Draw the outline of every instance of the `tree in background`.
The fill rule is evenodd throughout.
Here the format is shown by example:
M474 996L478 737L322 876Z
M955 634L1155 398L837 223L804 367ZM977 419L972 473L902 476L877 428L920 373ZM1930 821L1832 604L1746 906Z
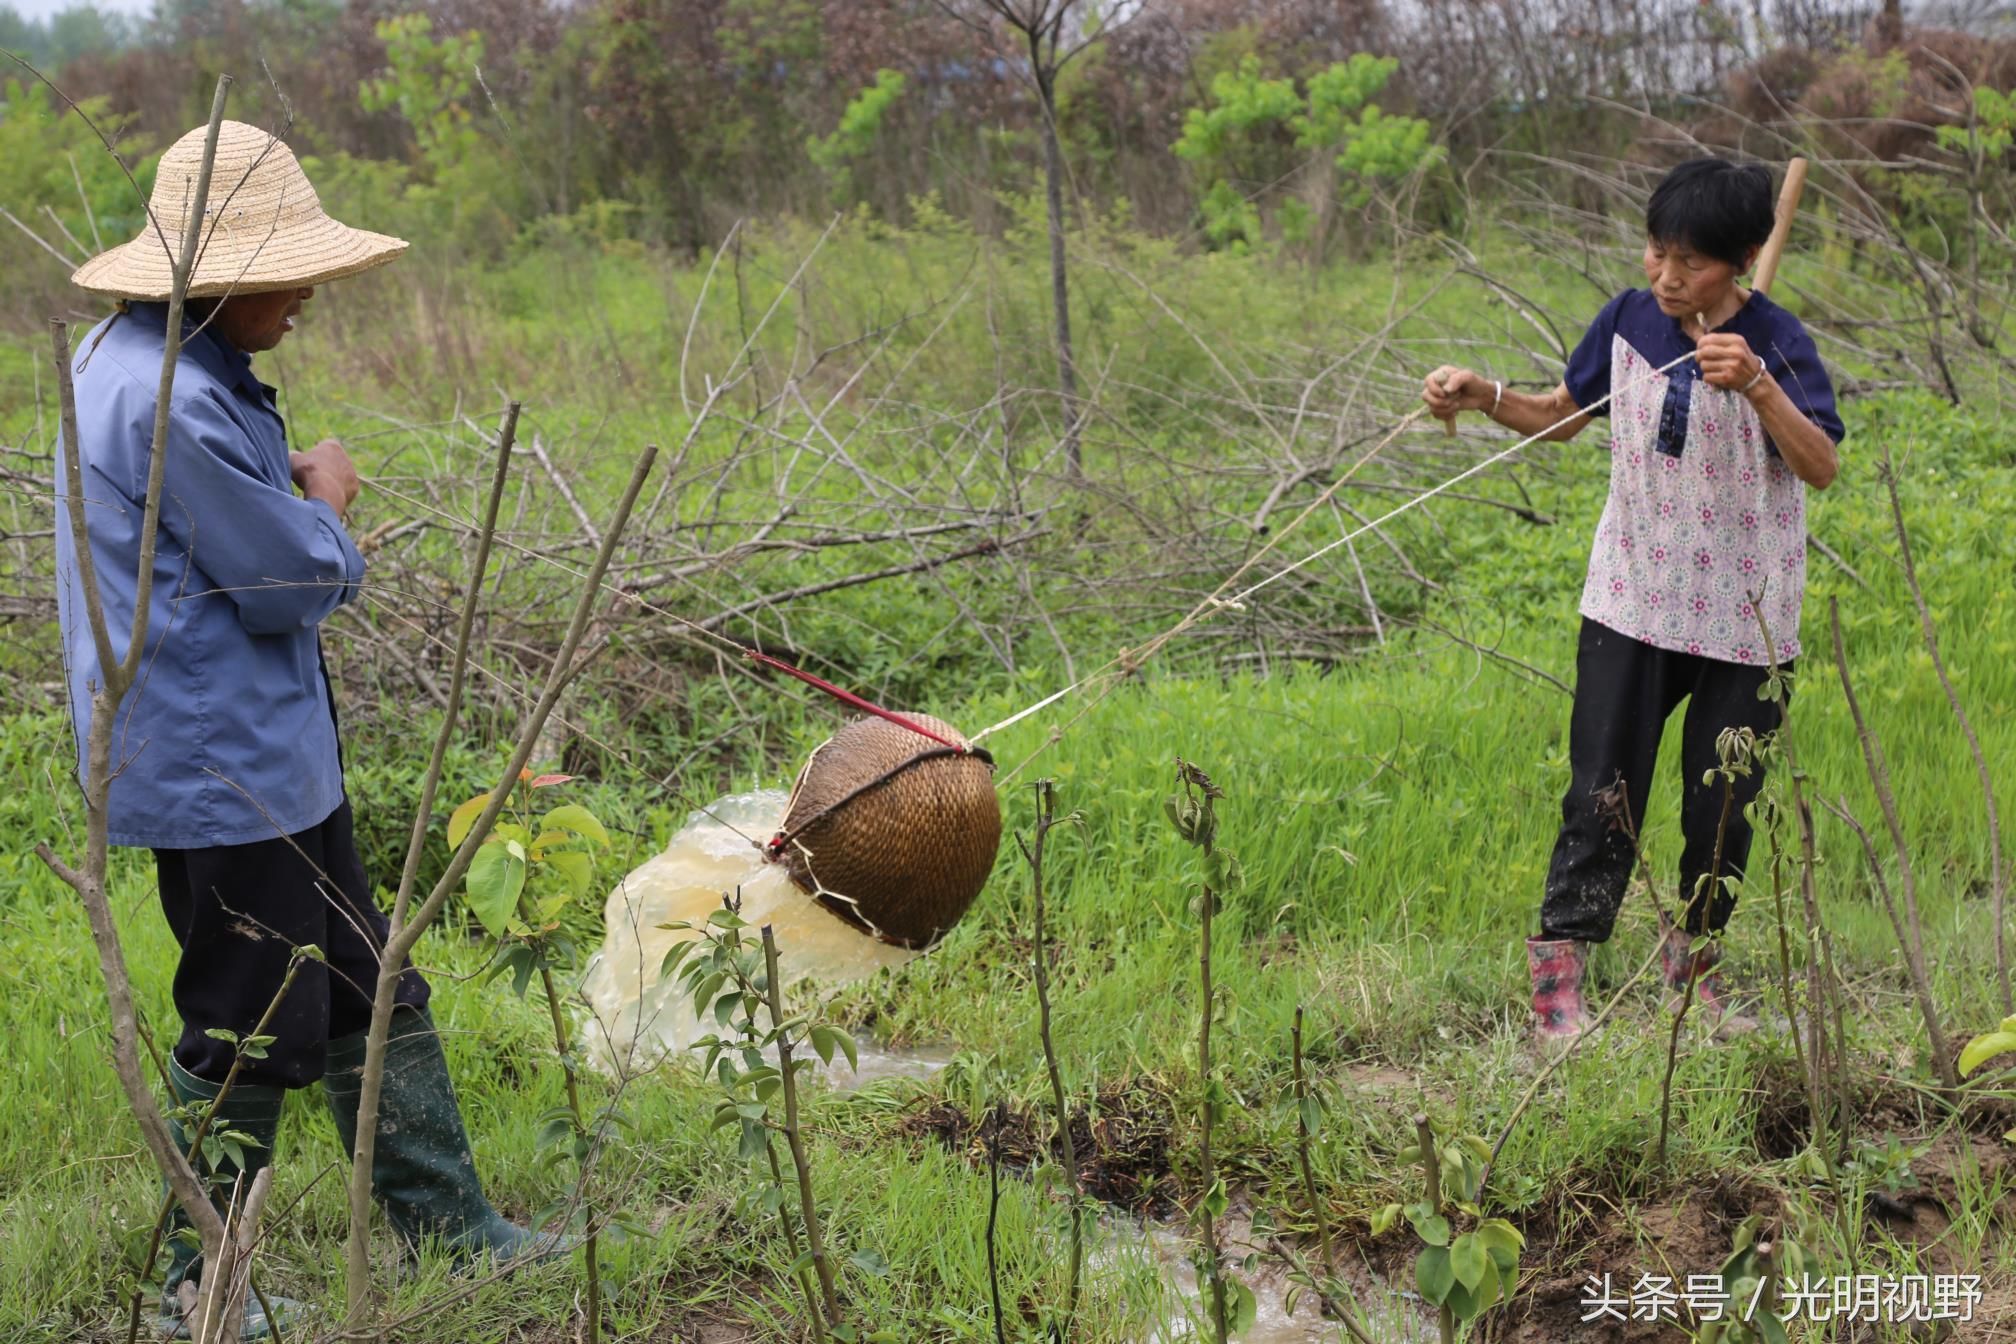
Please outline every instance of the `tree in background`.
M1066 195L1099 218L1119 209L1141 231L1237 247L1263 234L1317 260L1356 238L1349 199L1382 182L1387 148L1402 162L1422 146L1355 133L1333 144L1310 97L1340 64L1343 92L1356 97L1353 54L1377 51L1402 63L1370 102L1430 119L1465 172L1488 154L1491 179L1560 208L1602 215L1616 205L1601 177L1572 167L1589 156L1638 161L1669 155L1623 107L1643 108L1709 145L1764 149L1732 112L1778 132L1805 126L1873 198L1894 209L1914 245L1979 247L1983 271L2001 267L2009 174L1967 90L2016 87L2016 44L1979 21L1970 32L1924 27L1929 6L1893 45L1901 7L1833 0L1409 0L810 0L188 0L159 0L145 22L125 23L78 9L63 25L76 39L56 54L49 23L29 23L0 3L0 44L24 47L73 94L103 97L144 143L165 144L202 118L216 73L240 74L235 116L285 132L299 152L348 166L331 190L381 191L419 242L433 241L437 218L465 248L528 246L551 231L705 250L741 220L828 211L836 190L901 224L926 197L987 233L1007 226L1010 202L1042 180L1054 254L1063 256ZM457 98L476 141L466 203L438 191L449 168L395 98L359 99L359 87L399 79L420 45L400 22L385 29L408 49L391 51L378 26L417 9L433 23L427 43L480 36L483 81ZM1257 57L1253 88L1277 78L1293 84L1295 111L1232 128L1228 159L1213 149L1174 172L1189 113L1221 107L1210 88ZM1051 294L1064 441L1076 452L1082 397L1068 271L1057 264ZM0 289L40 284L51 261L13 229L0 226ZM22 218L74 208L75 186L0 200ZM1458 205L1440 177L1415 208L1423 225L1448 226ZM1935 141L1936 127L1983 126L1974 148ZM869 87L883 69L904 79L900 98ZM435 81L472 72L436 66Z
M1049 240L1053 324L1067 470L1075 477L1082 472L1080 437L1082 414L1072 339L1063 201L1065 168L1059 128L1057 85L1060 71L1099 40L1140 13L1137 5L1102 16L1080 0L972 0L970 7L939 0L949 14L973 27L994 50L1008 56L1008 45L1015 45L1014 60L1036 91L1043 156Z
M1262 203L1278 198L1274 219L1285 242L1306 248L1312 264L1324 260L1335 225L1338 201L1356 210L1371 201L1376 184L1404 179L1440 161L1443 153L1423 118L1388 115L1374 101L1398 68L1398 60L1358 53L1309 77L1299 92L1293 78L1265 78L1259 57L1247 54L1236 71L1221 73L1212 80L1210 101L1187 113L1183 134L1172 147L1177 156L1195 165L1203 188L1199 204L1206 236L1218 247L1241 252L1262 240Z
M806 141L807 154L831 178L836 199L844 202L854 194L853 168L873 153L893 107L902 96L908 81L901 72L885 68L877 71L875 83L859 92L848 104L834 133Z

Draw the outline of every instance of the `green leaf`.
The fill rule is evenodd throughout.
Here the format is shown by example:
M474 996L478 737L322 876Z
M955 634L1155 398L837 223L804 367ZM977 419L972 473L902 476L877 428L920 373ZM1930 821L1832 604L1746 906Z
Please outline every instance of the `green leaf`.
M261 1148L266 1146L250 1133L235 1129L226 1129L220 1137L242 1147Z
M707 923L716 927L729 930L737 930L747 927L747 922L734 912L723 908L712 911L707 918Z
M1373 1215L1370 1225L1371 1234L1375 1237L1382 1235L1392 1227L1402 1213L1402 1206L1397 1203L1389 1203L1381 1208Z
M814 1049L825 1063L830 1066L834 1050L836 1046L849 1062L850 1068L858 1070L858 1054L856 1045L850 1034L838 1028L825 1025L811 1027L810 1037Z
M672 977L680 964L699 944L692 940L683 940L670 947L661 962L660 978Z
M1457 1280L1467 1288L1474 1290L1480 1285L1491 1266L1485 1247L1472 1232L1456 1238L1449 1248L1450 1264Z
M239 1040L238 1034L227 1029L219 1028L205 1029L205 1036L235 1045Z
M1424 1216L1411 1219L1418 1235L1431 1246L1446 1247L1450 1242L1450 1229L1447 1219L1439 1214L1430 1213Z
M704 976L693 991L692 1000L696 1017L703 1016L712 1004L718 992L727 979L726 973L718 970Z
M589 887L595 883L595 861L580 850L559 850L546 855L546 862L560 877L570 895L578 901L589 894Z
M880 1254L872 1250L859 1250L850 1255L850 1263L859 1271L871 1277L878 1278L887 1277L891 1269L889 1262Z
M1450 1253L1445 1247L1432 1245L1423 1249L1417 1258L1415 1268L1416 1285L1423 1298L1439 1307L1448 1297L1456 1281L1450 1261Z
M1251 1288L1245 1283L1234 1277L1226 1276L1228 1328L1230 1332L1236 1334L1245 1332L1253 1326L1257 1317L1257 1300Z
M526 864L522 858L511 853L509 843L485 843L478 850L468 870L465 883L471 909L492 936L502 937L507 932L523 889L526 875Z
M1459 1281L1453 1284L1445 1303L1456 1317L1465 1320L1472 1319L1498 1300L1501 1286L1494 1267L1486 1260L1480 1281L1474 1288Z
M1974 1038L1961 1052L1958 1063L1959 1073L1964 1076L1970 1074L1988 1060L2006 1053L2016 1052L2016 1030L2004 1029Z
M449 819L447 829L447 842L451 851L458 849L481 814L491 801L491 792L484 792L472 798L455 809Z
M542 826L548 829L559 828L571 831L599 845L606 846L609 842L608 833L600 821L582 805L570 803L557 807L546 813L542 819Z

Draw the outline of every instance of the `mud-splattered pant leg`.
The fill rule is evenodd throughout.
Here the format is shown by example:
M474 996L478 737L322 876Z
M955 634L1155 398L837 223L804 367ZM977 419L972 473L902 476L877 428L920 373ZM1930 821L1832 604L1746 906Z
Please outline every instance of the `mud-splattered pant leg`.
M1715 741L1724 727L1749 726L1761 734L1777 727L1778 706L1756 698L1766 670L1657 648L1584 618L1578 644L1576 689L1570 727L1571 782L1562 803L1562 823L1552 855L1541 912L1542 937L1607 941L1635 865L1633 841L1599 806L1597 795L1622 779L1632 825L1642 830L1661 738L1667 718L1683 698L1690 701L1682 732L1683 769L1681 891L1691 895L1712 864L1722 807L1721 785L1702 785L1702 774L1717 763ZM1762 771L1739 781L1723 846L1722 874L1741 875L1752 835L1741 811L1761 785ZM1693 932L1719 930L1728 920L1735 899L1715 884L1685 912L1684 924Z
M323 1075L327 1041L366 1029L389 921L377 908L356 846L351 808L347 799L330 818L303 832L253 843L198 849L154 851L162 908L182 952L171 992L183 1025L174 1053L178 1064L199 1079L221 1084L231 1066L236 1047L207 1033L214 1028L247 1035L261 1018L284 979L294 947L310 943L322 948L324 960L305 962L267 1030L276 1038L263 1059L247 1060L239 1081L291 1088L307 1087ZM429 986L409 962L397 988L396 1001L418 1008L428 1003Z

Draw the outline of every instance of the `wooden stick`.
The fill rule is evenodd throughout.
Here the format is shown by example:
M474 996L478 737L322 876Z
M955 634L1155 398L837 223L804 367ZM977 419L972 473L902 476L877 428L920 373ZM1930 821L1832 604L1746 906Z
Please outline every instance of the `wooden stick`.
M1759 256L1752 286L1755 292L1768 292L1774 280L1803 191L1809 163L1803 156L1789 160L1776 208L1776 217L1773 230Z

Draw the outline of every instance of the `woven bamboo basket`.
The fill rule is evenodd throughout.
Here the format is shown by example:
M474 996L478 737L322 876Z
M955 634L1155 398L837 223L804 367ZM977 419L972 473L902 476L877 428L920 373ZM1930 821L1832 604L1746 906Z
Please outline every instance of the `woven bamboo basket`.
M921 951L935 944L954 926L978 895L995 861L1002 831L991 758L942 720L918 714L904 717L960 746L948 747L882 718L866 717L850 722L814 751L795 783L780 831L766 849L772 860L783 864L794 883L842 920L881 941Z

